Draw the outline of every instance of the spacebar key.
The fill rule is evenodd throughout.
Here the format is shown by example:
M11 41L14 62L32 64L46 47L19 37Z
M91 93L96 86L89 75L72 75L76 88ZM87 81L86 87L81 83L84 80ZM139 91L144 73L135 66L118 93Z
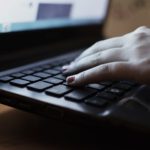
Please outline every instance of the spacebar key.
M85 88L81 89L77 89L70 93L65 96L65 99L73 101L81 102L85 99L91 96L96 93L96 90Z

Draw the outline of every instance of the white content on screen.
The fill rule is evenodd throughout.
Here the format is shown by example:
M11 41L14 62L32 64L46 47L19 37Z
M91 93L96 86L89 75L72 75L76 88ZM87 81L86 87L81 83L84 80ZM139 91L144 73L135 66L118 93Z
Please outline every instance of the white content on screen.
M106 13L107 5L108 0L0 0L0 22L1 24L5 24L27 22L32 22L43 19L65 18L70 19L102 19Z

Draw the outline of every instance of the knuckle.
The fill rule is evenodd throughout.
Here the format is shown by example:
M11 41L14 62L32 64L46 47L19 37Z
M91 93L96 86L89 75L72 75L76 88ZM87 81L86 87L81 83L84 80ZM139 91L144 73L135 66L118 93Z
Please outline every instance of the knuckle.
M135 41L139 42L140 41L146 38L147 36L147 32L143 30L144 31L139 31L134 34L134 37Z
M142 50L145 49L145 45L141 44L137 44L134 48L133 50L136 52L137 55L139 53L141 55Z
M140 31L147 30L149 28L146 26L140 26L142 27L138 27L136 30L136 31Z
M144 26L138 28L134 31L136 32L133 32L134 38L138 40L141 40L145 38L145 36L146 38L148 34L147 33L148 29L149 31L148 27Z

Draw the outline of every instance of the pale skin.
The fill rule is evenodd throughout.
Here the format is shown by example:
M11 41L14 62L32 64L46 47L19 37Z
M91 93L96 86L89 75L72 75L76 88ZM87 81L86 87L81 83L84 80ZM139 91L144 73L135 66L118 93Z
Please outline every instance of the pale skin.
M64 66L63 69L65 74L71 74L71 76L68 76L66 80L68 84L74 86L78 86L85 85L91 83L98 83L102 81L113 80L130 80L146 84L150 84L150 28L144 27L145 26L137 28L134 32L129 33L122 36L113 38L98 42L86 50L68 66Z

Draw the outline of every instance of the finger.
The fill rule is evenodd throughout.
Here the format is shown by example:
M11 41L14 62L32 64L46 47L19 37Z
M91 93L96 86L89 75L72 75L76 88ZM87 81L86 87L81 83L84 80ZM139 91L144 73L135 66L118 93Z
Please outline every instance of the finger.
M85 71L75 75L71 76L67 78L67 82L69 85L78 86L87 84L92 83L98 83L102 81L113 80L133 80L136 74L136 71L134 70L135 66L132 64L128 62L112 62L114 63L110 63L102 65L96 67Z
M121 47L123 46L123 37L117 37L113 38L105 40L98 42L83 52L75 61L77 61L83 58L84 57L88 56L94 53L96 53L100 51L103 51L109 49Z
M71 64L68 68L65 73L67 74L71 74L83 71L90 68L103 64L112 62L123 61L127 61L128 59L124 53L124 52L123 48L113 48L115 49L110 49L105 51L99 52L83 58L78 61Z
M147 34L150 30L150 28L149 28L145 26L140 26L142 27L139 27L132 32L140 32L143 31L141 32L145 31Z

